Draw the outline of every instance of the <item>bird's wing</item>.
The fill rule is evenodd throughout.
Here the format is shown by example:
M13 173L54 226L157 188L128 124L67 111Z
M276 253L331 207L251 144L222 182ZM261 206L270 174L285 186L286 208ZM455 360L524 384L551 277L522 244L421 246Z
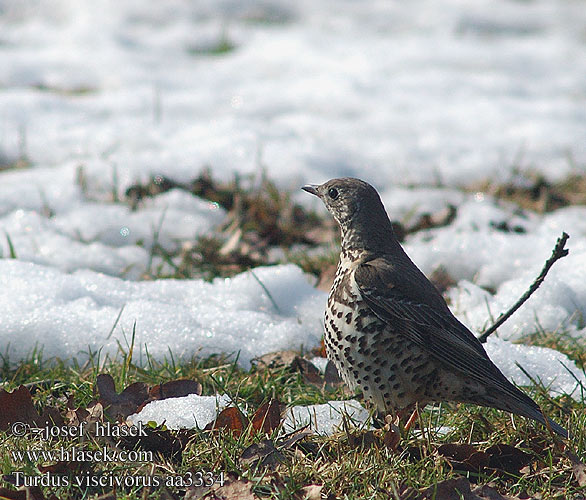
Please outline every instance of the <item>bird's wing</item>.
M428 352L447 367L483 383L492 380L497 386L510 384L490 360L481 344L473 334L453 316L440 294L411 261L382 257L365 262L356 268L354 278L363 298L375 315L385 322L397 325L397 331Z
M375 315L383 321L396 325L397 334L403 335L434 357L447 368L488 388L496 389L502 400L501 405L497 400L491 405L505 410L532 418L545 424L546 418L553 430L564 437L568 436L567 430L543 415L538 405L529 397L510 383L489 358L481 344L471 332L452 315L441 295L404 253L398 257L389 256L381 257L364 262L355 269L354 278L363 298Z

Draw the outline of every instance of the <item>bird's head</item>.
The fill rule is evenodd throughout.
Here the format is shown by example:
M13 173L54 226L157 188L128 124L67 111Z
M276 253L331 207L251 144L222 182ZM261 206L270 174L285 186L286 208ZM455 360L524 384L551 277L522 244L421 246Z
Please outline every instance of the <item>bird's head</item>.
M359 179L351 178L336 178L319 185L305 185L302 189L320 198L326 207L341 227L343 247L379 250L387 246L394 237L390 221L377 192L371 185Z

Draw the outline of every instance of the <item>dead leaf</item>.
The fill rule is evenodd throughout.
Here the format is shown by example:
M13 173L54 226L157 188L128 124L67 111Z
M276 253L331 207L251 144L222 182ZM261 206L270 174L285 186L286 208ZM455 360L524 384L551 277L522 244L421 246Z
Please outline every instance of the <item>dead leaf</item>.
M65 421L59 410L54 407L48 406L44 407L39 419L38 423L39 427L43 427L54 426L60 427L64 425Z
M516 447L505 444L495 444L484 451L489 457L488 467L515 475L518 475L521 469L531 463L533 459L533 456L524 452Z
M398 487L398 500L424 500L423 496L419 492L419 491L412 487L408 486L404 483L400 483Z
M287 350L268 353L252 360L253 364L262 366L271 369L282 367L290 367L293 363L298 354L296 351Z
M178 379L154 386L149 391L149 400L159 400L177 397L183 397L192 394L201 395L202 391L202 385L197 381L186 379Z
M148 385L138 382L132 384L127 387L119 394L115 391L115 384L113 378L108 374L99 374L96 380L96 385L100 396L99 401L105 409L107 415L114 419L121 417L124 419L137 411L138 407L148 399Z
M58 409L50 406L45 407L41 415L37 411L34 407L29 389L21 385L19 388L10 393L4 390L0 390L0 429L5 431L9 429L14 422L21 422L36 427L62 426L65 422Z
M489 465L489 456L484 452L479 451L471 445L465 444L459 444L450 443L439 446L438 450L439 454L447 458L454 469L471 472L479 472Z
M258 497L252 492L253 483L245 479L238 479L236 475L232 473L227 473L225 479L224 486L216 485L212 486L212 496L206 498L217 500L257 500Z
M458 478L456 479L451 479L440 482L423 490L422 492L422 498L428 500L481 500L479 497L471 492L470 483L466 478Z
M443 481L422 490L418 491L413 488L403 486L399 498L402 500L519 500L520 497L515 497L503 496L495 489L488 485L478 486L472 490L470 482L465 478L461 477Z
M58 500L54 495L50 495L49 498L45 497L40 488L36 486L21 488L17 490L10 490L6 488L0 487L0 499L5 500Z
M323 485L311 484L313 485L308 485L303 487L298 498L301 500L321 500L321 492L323 488Z
M380 441L375 435L373 431L359 431L357 432L348 432L347 436L350 447L355 448L360 448L366 450L380 443Z
M300 356L296 356L291 366L295 370L299 371L302 375L305 382L314 385L321 387L326 383L320 372L318 368L312 363L306 359Z
M214 429L220 429L220 428L229 430L233 432L235 436L239 436L246 430L248 423L246 417L235 407L228 407L221 411L214 422L205 427L207 430Z
M392 428L384 432L383 437L383 443L391 450L396 450L399 443L401 439L400 433Z
M0 393L0 430L7 431L14 422L22 422L26 424L35 425L40 421L40 416L33 404L30 392L27 388L21 385L19 388L10 393L1 388Z
M483 485L475 488L472 492L483 500L519 500L519 497L515 497L505 496L501 495L497 490L492 487L488 485Z
M298 442L314 434L313 431L309 431L305 429L301 429L295 431L291 434L284 436L283 440L278 444L281 449L289 449L295 445Z
M268 440L264 440L259 443L255 443L246 448L243 452L240 458L241 463L245 465L267 467L274 470L282 460L282 455L275 447L272 441Z
M579 486L583 487L586 486L586 465L582 462L579 459L576 455L569 451L565 453L572 463L573 473L577 481Z
M191 486L186 489L184 500L199 500L203 498L211 491L211 487L207 486Z
M255 413L252 419L252 426L255 431L264 433L265 434L270 434L281 425L281 403L276 399L271 399L270 401L262 405Z
M98 422L102 423L104 421L103 416L103 407L99 402L94 402L86 408L70 408L66 413L66 418L70 426L79 426L82 422L93 423ZM84 428L91 430L96 428L92 425L91 426L87 426Z
M54 464L43 466L45 465L37 465L38 470L43 474L47 472L54 474L69 474L77 472L84 466L84 462L60 461Z
M325 384L334 387L336 387L344 384L343 380L342 380L334 363L330 360L328 360L325 370L324 376Z
M186 443L179 437L173 434L168 430L160 428L153 428L143 425L142 429L146 435L128 436L121 437L119 443L123 448L131 450L138 448L148 451L152 451L155 454L160 453L163 457L173 460L180 461Z

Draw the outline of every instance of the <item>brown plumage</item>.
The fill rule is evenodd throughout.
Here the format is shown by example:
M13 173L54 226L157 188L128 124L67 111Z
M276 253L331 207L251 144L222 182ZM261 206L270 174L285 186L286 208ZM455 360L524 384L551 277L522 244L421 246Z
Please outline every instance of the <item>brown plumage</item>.
M394 235L390 221L378 194L372 186L358 179L343 178L331 180L321 185L303 186L304 190L319 197L341 227L342 241L340 260L325 312L325 343L328 356L335 364L345 382L352 388L359 387L378 408L385 413L403 410L417 403L424 405L429 402L457 401L492 407L530 418L545 424L545 419L538 406L532 399L509 382L489 358L480 342L451 312L442 296L406 254ZM565 429L549 419L548 423L557 434L568 437Z

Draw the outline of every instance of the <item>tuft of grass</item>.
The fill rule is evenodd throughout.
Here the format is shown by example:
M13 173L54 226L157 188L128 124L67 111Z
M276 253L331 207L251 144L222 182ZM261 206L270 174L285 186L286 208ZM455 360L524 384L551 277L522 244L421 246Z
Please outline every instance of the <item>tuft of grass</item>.
M507 182L497 182L491 179L485 180L465 187L464 190L470 192L482 192L503 200L512 202L522 208L541 213L550 212L557 209L571 205L586 205L586 175L579 170L561 180L554 182L549 181L543 174L530 170L522 170L516 167L513 171L513 178Z

